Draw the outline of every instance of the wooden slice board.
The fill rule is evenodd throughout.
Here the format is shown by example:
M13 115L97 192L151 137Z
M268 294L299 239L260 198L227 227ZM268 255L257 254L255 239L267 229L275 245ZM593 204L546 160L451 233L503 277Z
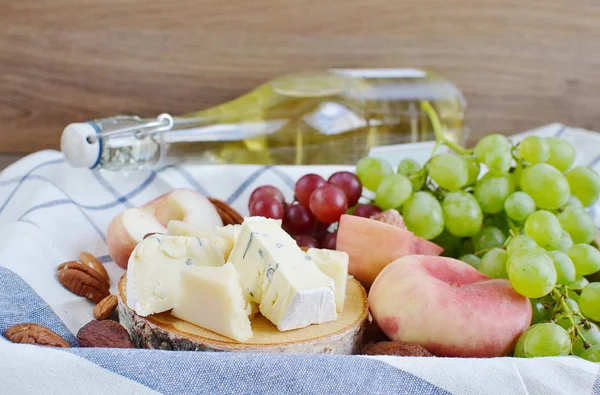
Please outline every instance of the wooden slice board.
M129 332L138 347L156 349L208 351L225 351L258 353L337 354L348 355L357 353L362 346L362 340L368 317L367 293L357 280L353 279L348 280L344 311L338 314L338 319L332 322L289 331L281 332L268 320L259 314L252 320L252 328L254 335L248 342L241 343L172 316L169 311L145 317L140 316L127 306L126 295L126 273L118 283L118 311L121 323Z

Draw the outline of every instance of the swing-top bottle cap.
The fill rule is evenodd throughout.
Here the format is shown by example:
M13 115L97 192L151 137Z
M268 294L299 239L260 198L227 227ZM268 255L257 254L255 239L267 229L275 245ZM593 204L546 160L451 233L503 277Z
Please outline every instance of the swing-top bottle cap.
M89 137L98 134L98 128L90 121L85 123L73 123L67 126L63 131L61 138L61 150L69 164L74 167L81 168L93 168L97 166L101 158L101 140Z

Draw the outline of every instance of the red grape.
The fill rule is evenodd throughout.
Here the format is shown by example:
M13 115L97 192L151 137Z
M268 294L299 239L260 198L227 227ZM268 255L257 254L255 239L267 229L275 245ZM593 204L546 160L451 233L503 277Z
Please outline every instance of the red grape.
M325 184L315 190L311 195L309 205L310 209L318 220L327 224L338 221L341 215L345 213L348 207L348 204L346 196L340 188L330 184Z
M337 235L337 231L336 231L326 235L322 242L322 248L326 249L335 250L336 248Z
M305 207L309 207L309 203L310 197L314 190L327 183L322 177L316 174L306 174L297 181L296 183L294 192L299 202Z
M278 200L271 197L267 197L256 201L250 206L249 210L251 216L260 216L273 219L283 219L284 215L284 208L282 203Z
M347 198L348 202L348 206L353 206L357 203L361 196L362 192L362 185L360 181L355 174L347 171L342 171L334 173L330 176L327 182L340 188L345 194Z
M283 204L285 204L285 198L283 194L280 190L273 186L269 185L264 185L255 189L252 193L249 198L248 207L251 207L256 201L264 199L268 197L273 198L279 201Z
M361 217L370 218L371 216L381 212L383 211L378 207L374 205L370 204L361 204L356 207L353 213L353 215Z
M308 208L300 204L295 204L290 206L286 209L283 221L283 227L291 233L299 235L312 233L316 226L316 220L314 216Z
M297 235L293 237L297 243L299 247L304 247L319 248L319 244L316 238L313 237L308 235Z

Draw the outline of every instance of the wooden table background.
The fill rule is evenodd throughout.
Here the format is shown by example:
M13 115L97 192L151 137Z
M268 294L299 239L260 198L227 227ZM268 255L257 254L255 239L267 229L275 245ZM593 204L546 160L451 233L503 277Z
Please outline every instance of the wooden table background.
M600 2L593 0L434 0L424 1L384 0L190 0L182 1L146 0L0 0L0 153L19 155L37 150L58 147L60 133L67 123L123 113L153 116L160 112L185 113L227 101L271 78L289 72L336 67L414 66L432 68L457 83L466 94L473 140L493 130L507 134L555 121L600 131Z

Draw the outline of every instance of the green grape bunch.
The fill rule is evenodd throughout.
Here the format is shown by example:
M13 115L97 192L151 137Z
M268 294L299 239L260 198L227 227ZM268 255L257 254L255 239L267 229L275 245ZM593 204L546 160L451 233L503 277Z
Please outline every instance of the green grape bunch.
M457 258L491 278L508 278L516 292L531 299L533 310L532 324L519 338L513 355L519 357L574 355L600 363L600 267L599 232L589 209L598 202L600 195L600 175L590 167L574 167L576 150L568 141L553 137L528 136L515 145L503 135L493 134L484 137L470 150L447 140L437 129L435 149L430 160L423 165L411 159L401 159L396 172L389 163L379 159L363 158L357 166L357 175L364 186L375 193L374 203L382 209L397 209L402 215L408 230L443 247L445 256ZM448 152L436 153L441 146L448 146ZM440 126L432 120L435 130Z

